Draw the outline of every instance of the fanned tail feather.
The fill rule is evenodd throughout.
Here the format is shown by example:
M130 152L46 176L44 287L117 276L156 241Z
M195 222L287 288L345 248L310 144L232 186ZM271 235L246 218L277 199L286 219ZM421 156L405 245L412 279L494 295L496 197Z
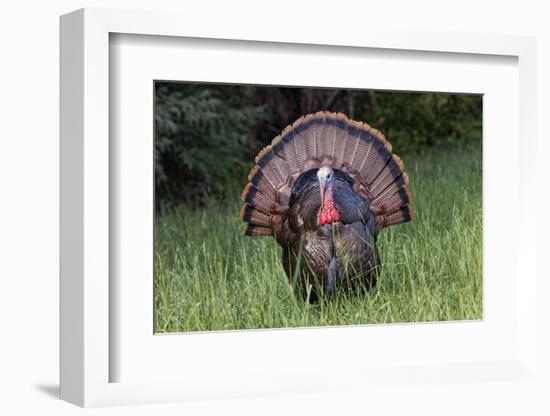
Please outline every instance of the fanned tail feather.
M392 147L382 133L366 124L352 120L340 113L320 112L301 117L288 127L257 155L254 166L248 177L249 182L242 191L241 199L244 205L241 210L241 220L248 222L244 235L255 236L278 236L287 211L293 183L302 172L326 164L335 169L342 169L348 173L361 191L359 195L365 199L375 216L379 228L410 221L413 215L409 205L412 201L408 186L408 178L404 170L404 164L398 156L392 153Z

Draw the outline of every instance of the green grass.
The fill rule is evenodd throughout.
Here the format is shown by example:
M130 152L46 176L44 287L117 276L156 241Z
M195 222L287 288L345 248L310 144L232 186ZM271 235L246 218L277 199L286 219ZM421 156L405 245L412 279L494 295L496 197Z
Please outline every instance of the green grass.
M341 293L332 300L323 299L312 305L295 296L281 265L281 248L270 238L254 239L242 236L243 223L239 219L238 193L233 200L222 203L211 202L199 210L183 206L164 209L156 223L155 270L155 326L157 332L176 332L362 324L482 319L482 171L481 144L464 149L432 150L420 155L402 155L410 180L410 188L413 195L415 218L413 222L388 228L381 232L378 243L383 265L376 289L365 296L354 293Z

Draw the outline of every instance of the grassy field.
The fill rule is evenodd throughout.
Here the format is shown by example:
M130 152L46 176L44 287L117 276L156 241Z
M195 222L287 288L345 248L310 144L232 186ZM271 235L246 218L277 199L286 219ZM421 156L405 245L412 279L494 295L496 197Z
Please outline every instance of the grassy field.
M177 332L289 327L482 319L482 171L481 144L464 150L437 150L419 155L402 155L410 180L410 188L413 195L415 218L412 223L391 227L381 232L378 243L383 264L376 289L365 296L349 293L330 300L322 299L316 304L308 304L294 295L281 265L281 250L274 240L266 238L254 239L242 236L243 223L239 219L239 195L225 203L212 203L202 209L193 210L184 206L164 210L157 220L155 255L155 324L157 332Z

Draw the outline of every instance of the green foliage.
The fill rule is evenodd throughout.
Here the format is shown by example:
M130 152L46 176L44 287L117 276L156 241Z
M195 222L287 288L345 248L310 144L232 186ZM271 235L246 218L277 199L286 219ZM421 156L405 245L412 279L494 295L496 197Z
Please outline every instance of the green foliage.
M157 199L175 199L187 201L196 201L208 196L224 197L228 188L232 192L242 182L242 178L250 168L248 161L257 150L258 144L251 132L253 126L264 118L264 110L261 106L252 107L245 104L250 95L250 88L244 87L234 89L230 87L176 83L156 83L155 122L155 159L156 193Z
M398 153L420 152L431 146L446 145L458 146L481 139L482 113L482 98L478 95L471 95L422 93L372 92L365 94L354 94L356 113L355 117L382 131L390 141Z
M410 187L414 200L415 219L410 223L383 229L379 239L379 247L383 264L376 289L364 296L353 293L340 293L332 300L321 298L318 304L311 305L295 296L281 265L281 249L272 238L248 238L241 234L243 225L238 216L239 205L238 194L233 195L222 205L212 199L202 208L183 205L160 210L155 232L155 328L158 332L222 330L261 328L457 320L482 318L482 173L481 143L479 139L460 150L450 152L440 147L429 148L421 153L403 157L410 177Z

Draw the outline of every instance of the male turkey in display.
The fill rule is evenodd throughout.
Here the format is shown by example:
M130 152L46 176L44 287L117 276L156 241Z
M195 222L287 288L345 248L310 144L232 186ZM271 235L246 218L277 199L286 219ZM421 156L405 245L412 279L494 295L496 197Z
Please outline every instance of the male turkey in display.
M249 181L242 193L241 220L248 222L244 232L248 236L273 236L283 248L283 266L288 278L292 280L296 272L303 289L311 285L311 299L315 299L322 290L330 297L339 288L370 288L375 282L375 271L380 262L376 242L378 232L385 227L412 220L411 196L407 187L408 179L401 159L393 153L391 145L379 131L363 123L352 120L340 113L318 112L300 118L287 128L256 156L256 164L248 176Z

